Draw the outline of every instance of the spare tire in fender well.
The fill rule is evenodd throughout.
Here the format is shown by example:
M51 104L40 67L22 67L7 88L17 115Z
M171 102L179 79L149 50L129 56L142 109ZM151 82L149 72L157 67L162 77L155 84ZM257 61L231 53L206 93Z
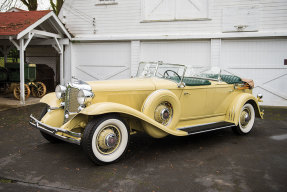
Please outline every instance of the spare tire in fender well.
M176 95L172 92L168 90L162 89L161 89L151 93L146 99L142 107L142 112L149 117L166 126L168 128L166 129L171 129L175 128L179 120L181 112L181 107L180 102ZM145 122L143 122L143 126L145 131L146 132L151 136L157 138L161 138L169 134L165 132L152 125ZM161 112L162 113L166 112L167 123L163 117L162 121L159 121L158 116L162 116Z

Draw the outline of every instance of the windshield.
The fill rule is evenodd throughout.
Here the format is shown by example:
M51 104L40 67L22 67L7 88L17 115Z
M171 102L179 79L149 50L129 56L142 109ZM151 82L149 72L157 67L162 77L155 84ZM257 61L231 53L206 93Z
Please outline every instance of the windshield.
M186 68L184 65L176 64L170 64L159 62L141 62L137 73L137 77L142 77L140 78L149 77L156 77L169 79L178 82L180 82L183 77L186 70Z
M220 77L221 73L221 69L218 67L209 67L211 66L203 67L192 67L188 66L185 75L185 77L191 77L201 79L218 80Z
M172 80L178 83L182 81L184 82L187 79L194 78L192 79L197 79L216 80L216 81L220 80L222 74L220 68L207 66L208 67L202 67L198 66L198 67L187 66L179 64L171 64L160 62L141 62L139 65L138 71L137 73L137 77L143 78L150 77L156 77L168 79Z

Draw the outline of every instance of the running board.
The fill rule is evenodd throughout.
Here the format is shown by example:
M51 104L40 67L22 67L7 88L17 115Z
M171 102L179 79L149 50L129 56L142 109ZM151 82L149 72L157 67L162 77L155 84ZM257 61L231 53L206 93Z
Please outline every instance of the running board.
M207 132L211 131L216 130L227 128L235 126L235 124L223 121L221 122L217 122L205 124L197 125L188 127L178 128L177 130L185 131L186 132L190 135L201 133Z

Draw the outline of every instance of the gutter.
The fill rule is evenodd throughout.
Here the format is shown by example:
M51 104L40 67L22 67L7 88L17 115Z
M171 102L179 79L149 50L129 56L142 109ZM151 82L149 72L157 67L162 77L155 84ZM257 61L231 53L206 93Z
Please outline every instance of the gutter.
M256 38L277 37L281 37L286 38L287 36L287 31L270 32L266 31L267 32L247 32L219 33L199 33L177 34L137 34L115 35L79 35L71 39L71 40L75 42L78 41L124 41L145 40L180 40L201 39L224 39L245 38Z

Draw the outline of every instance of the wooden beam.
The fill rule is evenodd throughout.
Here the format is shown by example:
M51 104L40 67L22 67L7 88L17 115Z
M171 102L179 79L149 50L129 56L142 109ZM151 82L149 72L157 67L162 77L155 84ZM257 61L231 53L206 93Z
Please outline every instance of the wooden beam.
M18 50L20 50L20 45L16 42L14 40L10 35L9 39L14 45L17 49Z
M32 39L30 43L28 44L33 45L50 45L55 44L55 40L53 39ZM63 39L60 39L58 40L60 44L67 45L69 45L69 39L67 38Z
M33 29L34 30L30 31L36 35L39 35L48 37L57 38L61 38L64 36L55 33L51 33L46 31L37 30Z
M33 37L34 35L34 33L29 33L29 37L26 41L24 45L24 51L26 49L29 43Z

